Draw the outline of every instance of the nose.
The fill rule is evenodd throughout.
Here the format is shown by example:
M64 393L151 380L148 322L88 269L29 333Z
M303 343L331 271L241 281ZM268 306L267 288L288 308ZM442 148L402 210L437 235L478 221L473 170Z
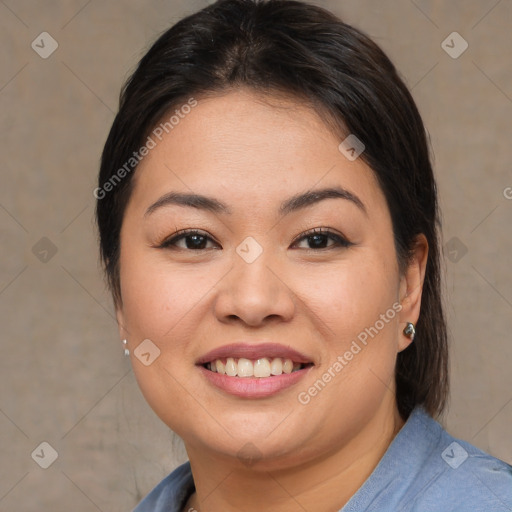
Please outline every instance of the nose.
M256 327L269 322L289 321L294 315L295 311L294 295L290 286L283 277L284 272L280 272L275 260L266 250L254 261L249 263L235 253L234 258L234 266L217 287L218 292L214 305L214 312L219 321L226 323L240 321L251 327Z

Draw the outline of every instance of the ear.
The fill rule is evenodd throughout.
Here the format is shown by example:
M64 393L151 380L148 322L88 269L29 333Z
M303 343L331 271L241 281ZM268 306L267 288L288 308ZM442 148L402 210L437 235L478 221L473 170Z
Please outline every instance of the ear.
M398 351L400 352L409 346L412 340L402 332L408 321L416 325L420 314L421 300L427 262L428 256L428 243L426 238L422 233L416 237L415 244L410 259L409 263L400 281L399 297L401 306L398 339Z
M118 324L119 335L121 340L128 339L128 332L125 326L125 320L123 310L122 311L122 306L116 304L115 308L117 324Z

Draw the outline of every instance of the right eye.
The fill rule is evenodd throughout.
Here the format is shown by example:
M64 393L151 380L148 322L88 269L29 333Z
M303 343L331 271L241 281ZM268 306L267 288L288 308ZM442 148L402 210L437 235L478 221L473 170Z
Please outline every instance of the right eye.
M210 236L203 232L196 230L188 229L190 230L182 230L175 233L163 241L159 246L159 248L166 249L171 249L175 248L187 250L200 250L212 248L206 246L209 240L210 241L217 245ZM178 245L180 241L184 241L184 245Z

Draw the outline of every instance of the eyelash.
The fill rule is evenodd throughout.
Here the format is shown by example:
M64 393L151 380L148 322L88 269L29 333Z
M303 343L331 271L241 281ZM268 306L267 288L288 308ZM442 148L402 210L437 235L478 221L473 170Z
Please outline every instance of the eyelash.
M293 242L293 246L304 239L319 235L326 236L336 243L319 249L307 248L306 250L318 252L336 248L346 248L354 245L343 236L333 232L325 228L314 228L299 235ZM164 240L158 247L161 249L174 249L176 242L189 236L198 235L216 243L207 233L193 229L188 229L184 230L178 231ZM177 248L180 249L194 251L203 251L206 249L199 249Z

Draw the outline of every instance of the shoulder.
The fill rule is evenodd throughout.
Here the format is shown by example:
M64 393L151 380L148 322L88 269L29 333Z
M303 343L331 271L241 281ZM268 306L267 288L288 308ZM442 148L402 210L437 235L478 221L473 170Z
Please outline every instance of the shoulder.
M416 412L416 434L426 433L431 438L430 453L423 461L424 475L422 479L423 486L412 500L416 505L409 510L473 511L512 511L512 466L467 442L452 436L436 421L424 412Z
M182 508L195 488L189 461L178 467L160 482L135 508L132 512L181 512Z

